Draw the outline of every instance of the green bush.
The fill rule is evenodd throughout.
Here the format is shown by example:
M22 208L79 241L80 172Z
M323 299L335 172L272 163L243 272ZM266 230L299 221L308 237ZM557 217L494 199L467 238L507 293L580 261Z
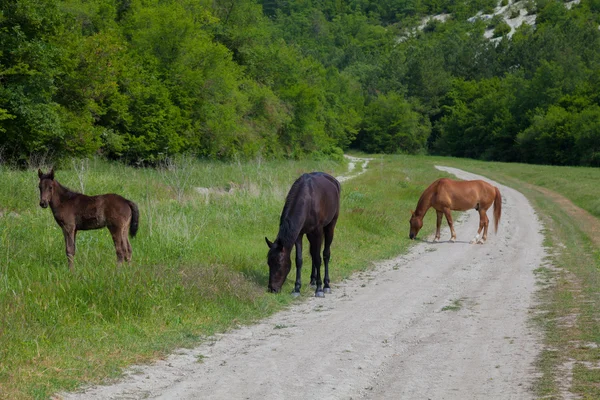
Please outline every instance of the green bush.
M381 94L368 105L365 114L365 118L357 139L360 148L366 152L403 153L416 154L425 148L426 142L431 130L430 122L414 111L410 103L396 93L390 93L386 95Z
M504 20L502 16L500 15L494 15L489 21L487 27L489 29L493 29L497 26L502 23L504 23Z
M509 15L509 19L513 19L519 17L520 15L520 9L516 7L512 7L510 10Z
M493 37L498 37L506 35L511 32L511 27L505 22L504 21L500 23L494 28Z

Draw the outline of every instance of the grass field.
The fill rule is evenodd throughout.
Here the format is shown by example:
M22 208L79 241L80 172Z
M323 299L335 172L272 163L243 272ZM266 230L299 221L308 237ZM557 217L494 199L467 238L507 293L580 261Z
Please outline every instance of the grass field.
M193 346L205 336L264 317L292 303L290 278L279 295L266 294L267 276L265 235L274 240L285 195L294 179L304 171L323 170L338 176L346 171L346 164L327 161L258 161L228 164L200 162L184 158L163 169L139 169L97 160L77 161L56 172L57 179L67 186L89 194L116 192L138 203L141 212L139 236L132 240L133 262L117 270L114 249L107 229L78 234L74 275L68 272L62 234L49 211L38 207L37 174L34 170L17 171L0 166L4 189L0 193L0 397L8 399L45 398L59 390L73 389L84 382L97 382L118 376L124 366L157 358L180 346ZM551 395L559 392L554 375L563 361L575 355L586 359L596 357L597 349L571 350L571 338L556 321L578 309L588 312L575 332L586 342L600 343L600 327L594 318L600 298L599 255L576 225L560 209L528 184L538 185L560 192L598 217L600 210L596 186L600 173L595 169L513 165L434 157L376 156L367 173L342 184L342 209L332 249L331 276L334 291L335 283L357 270L368 268L372 261L403 253L412 244L408 239L408 217L424 187L444 174L432 168L436 164L449 165L480 173L525 192L546 221L548 245L563 244L567 249L554 255L552 261L577 280L569 279L566 272L547 271L557 283L544 289L540 324L548 331L547 342L558 350L545 354L539 365L544 374L537 391ZM575 380L586 394L596 385L594 376L577 366ZM434 213L428 213L423 236L434 229ZM310 268L304 268L304 296L313 295L307 284ZM584 250L585 263L578 262L575 255ZM581 299L572 293L581 289L585 295ZM207 196L199 187L214 189ZM576 305L564 302L575 297Z

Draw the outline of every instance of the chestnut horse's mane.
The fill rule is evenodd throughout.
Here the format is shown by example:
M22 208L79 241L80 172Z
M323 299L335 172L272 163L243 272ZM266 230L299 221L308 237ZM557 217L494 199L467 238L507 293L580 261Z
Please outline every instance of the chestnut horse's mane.
M437 188L438 184L441 179L438 179L431 184L422 194L419 199L414 213L418 216L424 216L427 211L431 205L431 197Z

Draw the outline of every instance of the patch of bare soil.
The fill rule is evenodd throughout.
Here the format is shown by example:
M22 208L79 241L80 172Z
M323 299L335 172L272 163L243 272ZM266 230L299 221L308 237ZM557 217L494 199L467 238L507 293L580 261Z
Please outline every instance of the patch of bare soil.
M458 241L434 243L429 239L416 244L409 254L378 263L369 272L360 272L344 282L332 282L333 292L324 298L306 298L290 308L252 326L246 326L215 337L194 349L181 351L152 365L134 367L115 385L86 388L81 393L63 394L64 399L357 399L530 399L534 397L530 387L535 374L533 364L540 349L540 336L527 321L534 302L535 279L533 271L541 264L544 254L540 224L533 209L525 197L513 189L495 183L503 194L503 214L497 236L491 233L485 245L468 244L479 225L476 211L466 212L456 225ZM443 168L463 179L483 178L458 170ZM343 243L334 242L332 264L335 269L335 251L343 251ZM443 241L450 239L447 227L442 234Z

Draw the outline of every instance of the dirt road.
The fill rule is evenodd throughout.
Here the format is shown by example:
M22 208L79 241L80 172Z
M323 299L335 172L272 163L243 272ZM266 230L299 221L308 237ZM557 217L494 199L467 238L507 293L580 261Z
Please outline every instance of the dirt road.
M332 294L322 298L310 298L256 325L242 328L221 336L193 350L185 350L153 365L136 367L117 385L89 388L84 393L65 395L68 399L370 399L526 399L534 397L530 388L535 372L532 364L539 349L539 338L528 322L535 288L533 270L541 264L544 253L538 219L525 197L512 189L499 185L503 196L503 213L498 235L490 234L486 245L469 245L478 225L476 211L467 212L456 227L459 240L449 244L449 231L444 229L441 243L421 242L407 255L378 264L371 272L358 274L344 282L334 282ZM458 170L445 168L463 179L481 178ZM408 221L406 231L398 240L408 240ZM335 267L335 252L331 262Z

